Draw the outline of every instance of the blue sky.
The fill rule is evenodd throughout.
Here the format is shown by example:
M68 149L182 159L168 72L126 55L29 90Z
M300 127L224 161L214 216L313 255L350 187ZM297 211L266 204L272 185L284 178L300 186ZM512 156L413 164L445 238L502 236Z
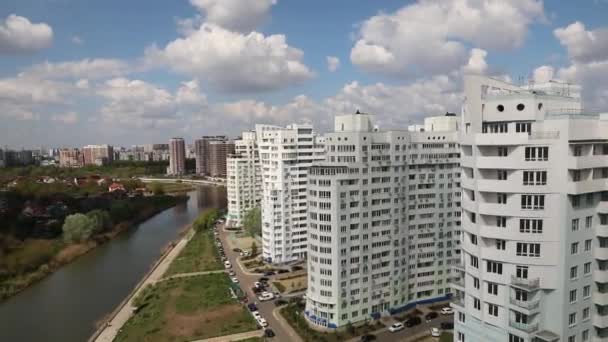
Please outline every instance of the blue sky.
M124 145L163 141L180 134L188 139L210 133L235 135L257 123L285 124L294 121L311 121L320 132L330 130L333 115L358 109L377 113L383 126L401 126L427 116L458 110L461 96L461 76L468 71L517 81L520 76L542 79L553 78L583 84L585 106L608 110L608 22L608 0L586 0L573 2L524 0L506 2L495 0L382 1L206 0L145 1L3 0L0 11L0 146L77 146L89 143ZM337 70L329 71L327 56L339 58Z

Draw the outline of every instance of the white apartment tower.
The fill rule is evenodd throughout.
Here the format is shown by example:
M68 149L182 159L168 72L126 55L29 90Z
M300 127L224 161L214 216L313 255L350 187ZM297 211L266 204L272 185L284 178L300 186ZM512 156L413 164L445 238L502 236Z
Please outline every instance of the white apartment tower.
M307 247L307 203L306 194L308 169L313 162L324 158L323 140L315 134L311 125L292 124L285 127L281 127L266 125L256 125L257 142L259 150L262 179L262 225L263 255L264 259L272 263L285 263L305 258Z
M247 212L251 209L259 206L262 195L262 187L260 163L255 131L243 132L241 139L235 140L235 153L227 157L227 192L228 206L227 225L237 227L242 226L242 220Z
M559 341L567 342L608 341L608 115L587 113L582 109L578 86L552 82L521 87L480 76L467 76L465 80L465 100L462 111L461 149L462 155L462 263L455 268L463 273L463 282L454 284L456 300L452 305L455 310L455 341L477 342L496 341L522 342Z
M169 175L185 175L185 142L183 138L171 138L169 144L170 162L167 171Z
M399 313L420 304L450 299L450 282L454 280L451 268L459 259L460 187L459 148L457 142L457 118L453 116L427 119L431 128L435 122L450 131L405 130L381 131L374 127L371 114L356 114L335 116L335 131L325 136L326 160L315 164L309 169L309 220L308 285L305 314L311 326L319 329L336 328L389 314Z

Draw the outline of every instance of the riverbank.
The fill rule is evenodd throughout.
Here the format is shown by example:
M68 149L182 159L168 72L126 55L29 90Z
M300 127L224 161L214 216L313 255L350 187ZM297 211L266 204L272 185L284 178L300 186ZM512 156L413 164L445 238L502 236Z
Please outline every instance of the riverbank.
M72 244L66 244L59 238L47 240L33 239L24 241L22 249L26 251L22 253L32 259L32 264L38 263L37 267L31 269L31 271L0 281L0 303L24 290L48 276L64 266L111 240L131 228L180 203L187 201L188 196L171 196L172 200L163 202L155 203L150 207L138 212L135 217L130 220L121 222L113 226L111 230L94 236L92 239L84 242ZM21 256L13 256L9 254L9 256L17 259ZM40 262L42 257L45 262Z

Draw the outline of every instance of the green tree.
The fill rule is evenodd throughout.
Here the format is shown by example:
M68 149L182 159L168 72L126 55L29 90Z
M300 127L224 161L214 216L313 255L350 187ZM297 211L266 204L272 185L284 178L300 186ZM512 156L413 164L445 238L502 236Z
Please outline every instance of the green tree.
M257 255L258 249L256 242L254 242L256 241L252 242L251 247L251 252L252 256L253 256Z
M113 222L118 223L130 219L133 215L133 206L128 202L124 200L116 200L118 201L113 201L110 207L110 216Z
M103 210L98 209L89 212L85 215L90 219L93 225L92 231L93 229L93 234L104 232L110 230L112 226L112 222L109 213Z
M93 232L94 224L93 220L83 214L78 213L78 214L69 215L65 220L62 230L63 230L63 237L65 242L68 243L83 242L87 240L91 237Z
M243 222L243 226L249 233L252 237L257 235L261 235L261 212L260 208L256 207L249 210L245 215Z
M158 182L152 182L149 186L150 191L155 195L164 195L165 193L164 188L162 184Z

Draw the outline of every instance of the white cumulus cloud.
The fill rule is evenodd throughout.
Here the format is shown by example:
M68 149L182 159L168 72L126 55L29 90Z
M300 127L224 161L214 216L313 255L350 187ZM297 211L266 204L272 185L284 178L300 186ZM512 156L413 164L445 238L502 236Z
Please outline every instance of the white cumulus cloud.
M52 43L53 37L53 30L47 23L33 23L27 18L13 14L6 18L4 22L0 22L0 54L10 54L29 53L49 47Z
M224 91L259 91L272 90L299 83L310 79L315 75L303 62L303 52L288 45L284 35L273 35L265 36L257 31L246 34L230 31L214 24L204 23L195 31L185 37L174 40L161 49L154 46L147 49L145 59L148 65L159 65L168 66L173 70L197 79L208 81L210 85Z
M201 11L205 18L205 22L216 24L229 30L247 33L255 29L267 19L271 7L278 2L275 0L190 0L191 4Z
M328 69L331 72L335 72L340 66L340 60L338 57L332 56L328 56L326 57Z
M53 63L47 61L43 63L34 65L24 70L23 74L39 78L54 79L76 79L80 78L91 79L97 79L110 78L122 75L129 72L129 64L123 61L116 59L111 59L98 58L94 59L87 59L72 61Z
M567 49L569 57L576 62L587 62L608 60L608 27L599 28L595 30L590 31L586 29L584 24L577 21L565 27L555 29L554 34L563 46Z

